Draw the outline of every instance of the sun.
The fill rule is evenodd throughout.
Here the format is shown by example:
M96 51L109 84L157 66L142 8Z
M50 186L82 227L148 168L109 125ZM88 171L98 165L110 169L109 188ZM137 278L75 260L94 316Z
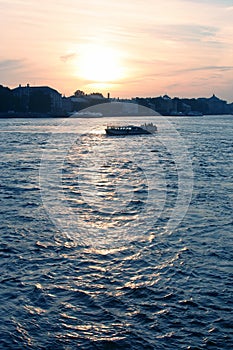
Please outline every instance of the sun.
M123 69L120 54L118 51L106 46L92 45L88 45L83 47L78 55L77 70L78 76L82 78L91 82L97 83L101 83L116 82L123 77Z

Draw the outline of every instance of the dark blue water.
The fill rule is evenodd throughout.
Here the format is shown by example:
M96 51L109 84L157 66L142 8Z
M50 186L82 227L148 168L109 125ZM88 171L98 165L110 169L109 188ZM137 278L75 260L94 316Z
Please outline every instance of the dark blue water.
M62 121L57 119L22 119L0 120L1 134L0 210L1 250L1 349L167 349L233 349L232 287L233 265L232 235L233 231L232 205L233 191L233 147L232 116L211 116L200 118L172 118L174 126L183 140L187 150L185 161L191 160L192 168L181 173L181 164L172 149L158 137L107 138L102 131L108 120L101 119L72 120L72 132L78 132L70 141L66 127L57 127ZM169 226L169 218L180 209L187 213L177 226ZM58 155L63 157L62 169L59 183L54 184L57 163ZM69 141L70 146L66 154L62 153ZM183 186L186 190L179 196L179 189ZM187 199L184 206L180 204L186 195ZM191 191L192 199L187 198Z

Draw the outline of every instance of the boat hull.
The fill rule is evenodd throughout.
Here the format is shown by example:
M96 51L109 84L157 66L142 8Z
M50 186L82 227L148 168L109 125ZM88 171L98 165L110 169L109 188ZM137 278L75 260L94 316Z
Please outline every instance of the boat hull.
M134 127L132 128L108 128L105 130L107 135L113 136L117 136L134 135L142 135L151 134L150 132L140 127Z

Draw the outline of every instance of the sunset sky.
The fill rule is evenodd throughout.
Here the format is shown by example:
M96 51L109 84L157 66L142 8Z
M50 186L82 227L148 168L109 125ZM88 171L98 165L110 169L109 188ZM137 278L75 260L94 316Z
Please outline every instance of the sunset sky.
M102 0L0 0L1 21L0 84L13 88L19 85L47 85L68 96L78 89L88 92L99 91L105 95L109 92L115 97L155 96L167 94L173 97L210 97L213 93L229 102L233 102L233 0L120 0L114 1Z

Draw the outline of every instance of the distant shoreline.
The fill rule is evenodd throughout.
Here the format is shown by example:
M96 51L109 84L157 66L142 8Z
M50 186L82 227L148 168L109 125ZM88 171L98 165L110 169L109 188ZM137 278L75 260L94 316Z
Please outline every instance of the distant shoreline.
M66 119L70 118L75 119L93 119L100 118L98 119L104 118L125 117L143 117L143 116L152 118L159 115L139 115L135 114L129 115L130 114L120 115L113 115L93 116L89 116L61 115L45 115L41 114L39 115L29 114L31 115L20 114L8 115L4 113L5 114L0 114L0 119ZM232 116L233 118L233 114L219 114L215 113L217 114L194 115L161 115L161 117L182 118L186 117L191 119L194 118L199 118L211 116Z

